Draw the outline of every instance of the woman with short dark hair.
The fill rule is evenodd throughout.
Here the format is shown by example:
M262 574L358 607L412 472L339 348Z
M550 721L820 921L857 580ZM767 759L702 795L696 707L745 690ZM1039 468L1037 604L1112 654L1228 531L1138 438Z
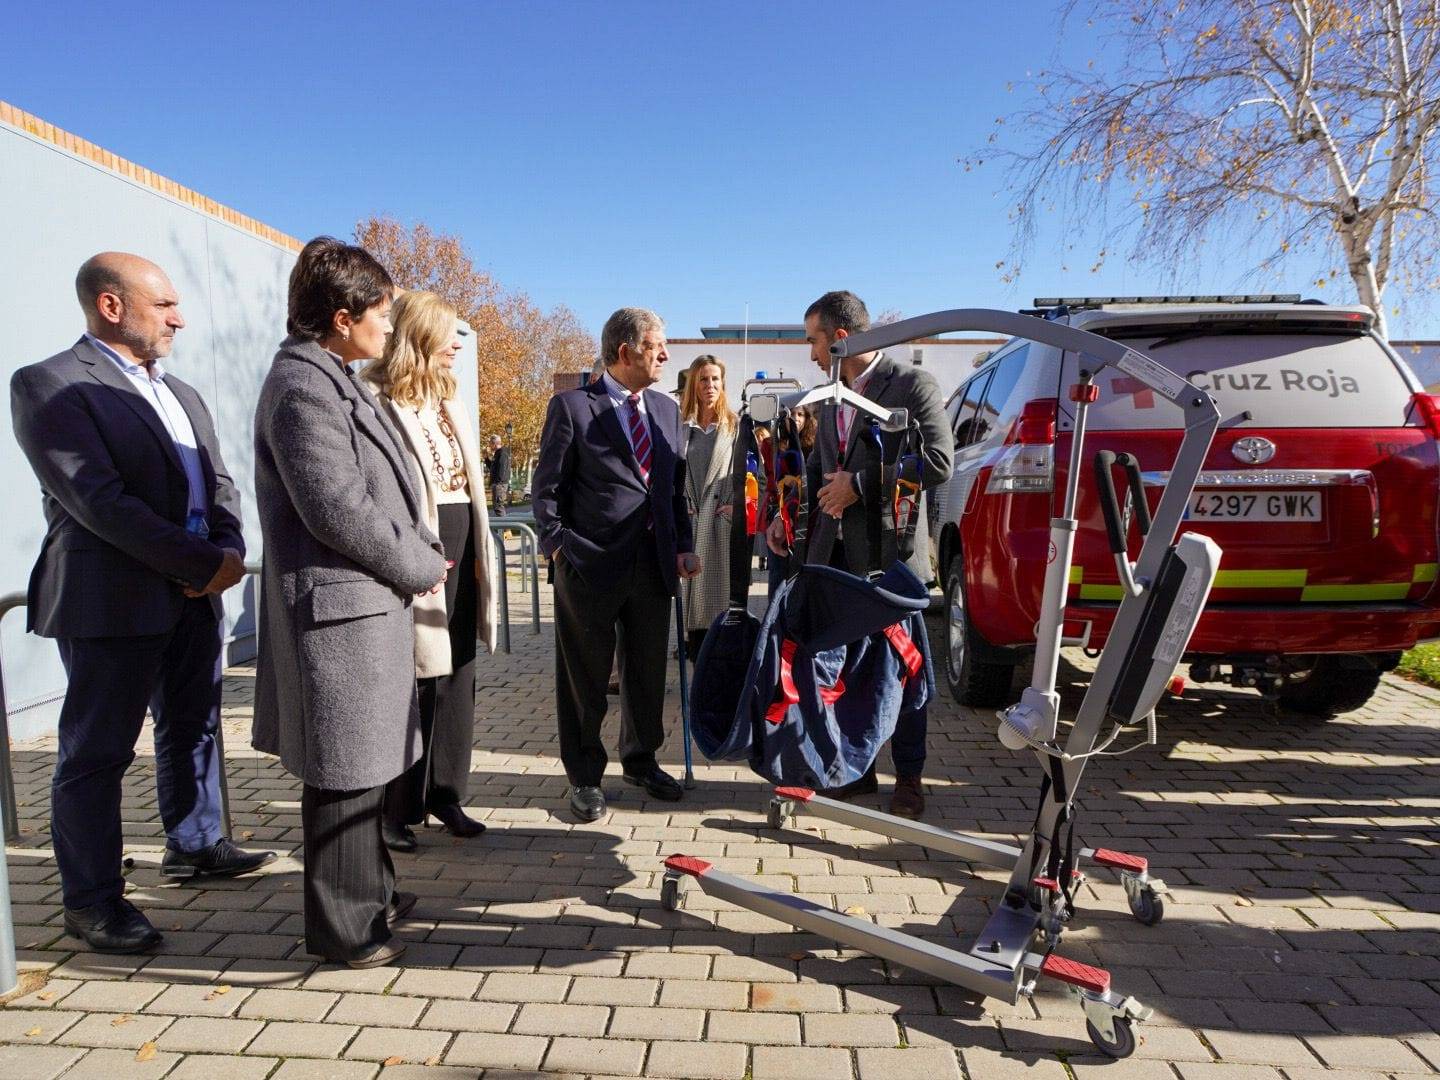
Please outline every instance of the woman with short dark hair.
M256 494L264 545L253 741L256 748L279 756L285 768L304 782L301 804L305 863L305 941L310 952L356 968L392 963L405 949L391 935L391 925L414 907L416 896L395 891L393 865L382 838L381 817L385 784L418 760L421 744L415 693L412 599L435 589L447 576L442 544L429 528L400 434L349 365L383 354L394 286L386 270L363 249L321 236L303 248L290 278L288 330L262 388L255 416Z

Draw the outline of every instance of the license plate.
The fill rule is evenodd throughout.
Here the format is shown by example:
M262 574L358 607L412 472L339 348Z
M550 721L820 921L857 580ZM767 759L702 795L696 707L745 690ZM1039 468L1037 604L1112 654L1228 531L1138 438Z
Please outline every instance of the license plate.
M1185 518L1194 521L1282 522L1318 522L1322 520L1322 493L1318 491L1288 491L1266 490L1240 491L1202 491L1192 493Z

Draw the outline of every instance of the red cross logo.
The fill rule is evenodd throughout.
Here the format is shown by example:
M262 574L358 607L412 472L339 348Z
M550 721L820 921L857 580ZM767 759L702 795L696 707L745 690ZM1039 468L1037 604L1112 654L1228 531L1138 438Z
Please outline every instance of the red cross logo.
M1155 405L1154 391L1148 385L1137 379L1130 377L1110 379L1112 392L1118 395L1129 394L1133 396L1133 407L1137 409L1153 409Z

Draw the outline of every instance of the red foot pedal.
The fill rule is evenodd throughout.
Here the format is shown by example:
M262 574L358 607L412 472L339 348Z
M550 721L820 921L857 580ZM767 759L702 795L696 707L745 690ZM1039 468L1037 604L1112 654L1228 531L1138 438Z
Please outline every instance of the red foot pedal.
M1142 874L1147 872L1148 862L1147 858L1106 849L1095 849L1091 857L1093 861L1101 865Z
M1110 988L1110 975L1107 971L1089 965L1064 958L1050 953L1041 964L1040 973L1066 983L1097 993L1105 993Z
M1057 882L1053 879L1046 877L1037 877L1033 879L1033 884L1038 887L1052 892L1057 891L1059 887Z
M788 787L782 786L774 789L774 794L779 797L802 802L808 802L816 793L811 789L800 787Z
M709 872L712 868L712 863L698 858L682 855L674 855L667 858L664 864L666 869L690 875L698 878Z

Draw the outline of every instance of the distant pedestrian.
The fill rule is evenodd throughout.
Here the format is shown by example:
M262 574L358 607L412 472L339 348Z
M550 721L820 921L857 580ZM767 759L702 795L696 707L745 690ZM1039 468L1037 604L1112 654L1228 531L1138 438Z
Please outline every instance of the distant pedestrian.
M489 440L490 455L488 465L488 478L496 516L506 516L511 478L511 449L504 445L500 435L492 434Z
M184 324L176 291L161 267L135 255L107 251L84 262L75 282L88 330L71 349L16 371L10 383L14 434L41 484L47 531L28 591L27 630L56 639L69 684L60 712L50 834L60 872L64 930L101 952L132 953L156 947L163 936L123 895L121 791L148 706L153 715L158 807L167 839L159 873L168 878L245 874L275 859L274 852L244 852L222 834L218 731L221 694L223 592L242 580L244 563L239 496L224 464L212 418L198 392L161 365Z
M422 747L415 683L415 639L411 602L446 581L446 559L439 539L425 523L425 506L402 435L350 365L382 356L388 334L393 284L386 270L364 249L322 236L303 247L290 277L288 330L262 387L255 417L256 494L265 548L252 742L257 750L279 756L285 768L303 781L301 817L304 845L304 920L306 949L330 961L365 968L391 963L405 951L390 928L416 904L416 894L396 892L393 862L381 834L385 785L419 760Z
M702 354L690 364L681 403L685 457L685 489L694 532L695 552L704 569L697 577L681 583L687 652L693 662L711 623L729 604L730 537L733 490L733 458L738 419L726 400L725 364L712 354Z

